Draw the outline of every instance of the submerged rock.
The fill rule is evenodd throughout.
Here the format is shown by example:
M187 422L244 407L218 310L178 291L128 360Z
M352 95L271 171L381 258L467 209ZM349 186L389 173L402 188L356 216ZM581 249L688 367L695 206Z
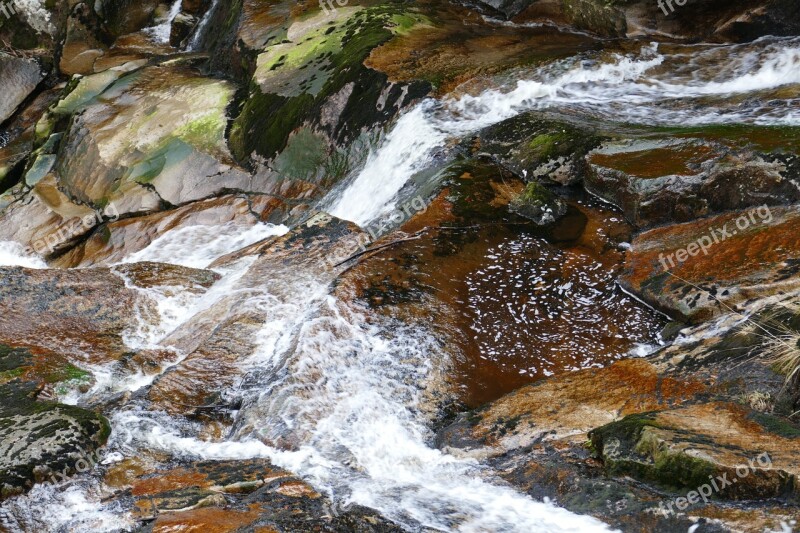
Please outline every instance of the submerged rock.
M343 268L338 262L349 256L354 245L363 234L354 224L340 220L323 213L311 214L287 234L262 241L216 261L211 268L235 265L239 261L252 261L228 292L211 306L194 316L162 341L162 345L174 348L186 357L159 376L147 392L152 408L183 415L197 415L209 410L229 407L220 393L240 379L246 369L246 361L259 352L259 333L270 319L285 320L282 316L273 316L274 310L297 308L296 298L310 287L319 286L324 291ZM262 423L258 422L257 430L263 431Z

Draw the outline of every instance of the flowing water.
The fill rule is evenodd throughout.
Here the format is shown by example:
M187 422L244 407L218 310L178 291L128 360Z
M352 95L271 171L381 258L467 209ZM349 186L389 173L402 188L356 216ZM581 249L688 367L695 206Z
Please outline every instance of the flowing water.
M260 259L245 257L217 269L223 278L205 294L179 295L153 288L142 292L159 303L160 321L127 332L130 349L168 349L175 355L166 369L182 363L190 337L231 317L232 309L260 317L250 354L236 362L222 396L238 407L233 425L222 439L201 438L198 424L151 406L140 396L112 412L111 461L137 454L161 452L176 458L234 459L264 457L294 472L342 504L357 503L373 508L411 530L529 532L602 531L607 527L595 519L570 513L549 502L538 502L501 483L477 461L453 456L432 447L431 412L423 406L426 387L446 363L430 331L372 315L369 310L337 298L329 289L337 273L320 269L311 257L259 266ZM635 51L573 58L526 73L524 78L482 93L454 99L424 101L401 117L350 182L325 202L333 214L365 225L388 211L411 178L445 156L451 142L527 110L554 109L612 122L669 125L736 123L800 125L800 39L765 39L749 45L677 47L646 45ZM109 491L87 474L63 490L43 486L2 505L7 528L43 531L75 531L127 529L134 523L117 503L101 503ZM265 237L283 234L287 228L264 226L251 227L189 228L169 233L124 261L156 260L203 268L224 254ZM155 376L103 374L102 369L93 369L99 377L93 389L67 398L75 403L153 386ZM41 267L19 250L0 244L0 262Z
M175 0L170 9L164 21L158 25L145 29L144 31L151 36L158 43L165 44L169 43L170 36L173 22L180 12L181 8L182 0Z
M753 43L731 46L701 45L664 50L667 45L649 44L632 53L605 53L592 57L571 58L539 69L524 79L477 95L441 101L427 100L403 116L386 138L384 144L369 157L363 170L350 185L345 194L339 194L329 209L332 214L363 225L394 208L394 198L411 176L427 168L447 143L524 112L532 110L565 110L592 118L643 125L682 126L705 124L761 124L800 125L800 39L765 39ZM770 91L783 87L794 88L790 98L770 99ZM743 100L743 95L761 97L752 101Z
M209 24L219 5L219 0L212 0L211 6L208 9L199 23L194 30L186 49L189 51L194 51L198 49L206 33Z

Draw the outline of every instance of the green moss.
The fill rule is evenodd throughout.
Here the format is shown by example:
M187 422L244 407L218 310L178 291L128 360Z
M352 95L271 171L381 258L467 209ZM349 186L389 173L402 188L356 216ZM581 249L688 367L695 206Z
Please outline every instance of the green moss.
M554 197L552 192L544 186L537 182L529 182L526 186L522 194L518 198L516 202L527 204L541 205L545 205L551 201Z
M793 424L789 421L774 415L765 413L753 412L748 417L756 422L769 432L782 437L792 439L800 438L800 430Z
M549 133L536 136L528 143L528 148L533 151L534 156L541 161L545 161L557 155L558 150L560 143L568 143L570 139L566 132Z
M22 367L17 368L0 372L0 383L4 383L12 380L21 376L25 373L26 369Z
M381 113L363 103L378 100L386 82L386 76L363 65L372 50L392 38L394 30L407 31L424 18L406 12L402 4L391 3L372 7L339 9L335 20L319 25L325 18L320 14L311 15L294 24L308 26L306 31L294 36L294 42L276 44L268 47L259 56L249 96L230 130L230 146L235 157L243 161L254 152L268 159L272 159L285 148L291 134L307 121L316 120L322 113L322 107L330 98L349 84L353 85L352 95L358 95L358 103L348 104L343 112L340 120L353 135L371 125Z
M70 381L82 381L91 377L90 373L71 364L67 364L67 365L52 372L45 377L46 382L51 383Z

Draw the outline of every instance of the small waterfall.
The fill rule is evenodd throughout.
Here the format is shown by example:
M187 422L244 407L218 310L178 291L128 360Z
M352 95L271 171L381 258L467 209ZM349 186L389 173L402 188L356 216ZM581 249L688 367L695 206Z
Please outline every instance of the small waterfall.
M166 19L161 24L145 29L144 31L153 37L156 42L164 44L168 44L170 39L172 24L181 10L182 0L175 0L171 7Z
M186 48L187 51L197 51L205 35L208 26L218 7L220 0L212 0L212 4L204 15L200 22L195 29Z
M567 109L607 121L670 126L735 123L800 125L800 98L768 105L744 106L728 102L730 95L755 94L784 86L800 84L800 39L765 39L742 45L707 45L693 50L693 54L660 52L657 44L645 46L638 54L625 55L615 54L607 61L574 58L546 66L513 86L488 90L477 96L467 95L457 100L424 101L401 117L380 147L369 156L365 166L344 191L339 191L328 211L363 226L394 208L396 195L414 174L428 167L447 143L527 111ZM694 99L706 98L701 109L691 105Z

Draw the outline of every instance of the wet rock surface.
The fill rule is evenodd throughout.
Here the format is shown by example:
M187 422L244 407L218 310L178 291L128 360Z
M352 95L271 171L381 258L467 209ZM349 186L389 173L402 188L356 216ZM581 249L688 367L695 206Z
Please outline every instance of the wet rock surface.
M31 376L30 370L36 366L36 356L26 349L14 348L0 344L0 434L2 445L2 458L0 462L0 499L5 499L28 491L37 482L59 482L68 477L88 469L87 458L92 456L97 448L105 444L110 432L110 426L103 416L87 410L50 401L38 401L37 396L42 390L40 383ZM44 378L51 383L75 378L81 373L77 368L68 366L52 369ZM54 357L50 356L48 362L53 362Z
M683 224L662 227L640 234L633 241L621 282L626 289L636 293L647 302L678 320L697 323L722 313L730 313L741 301L797 290L797 280L795 263L800 243L797 236L798 211L796 207L766 207L747 211L734 212Z
M0 19L0 77L5 90L0 107L0 242L0 259L12 243L42 269L0 266L0 473L1 525L40 530L75 519L67 528L104 530L109 514L136 531L426 531L414 498L456 477L472 484L480 475L627 531L769 531L796 525L800 460L797 273L800 133L792 123L799 92L785 53L797 41L765 40L727 49L696 41L736 42L800 32L798 6L789 0L697 0L663 13L655 1L543 0L313 2L236 0L70 2ZM393 217L358 225L326 214L384 148L406 131L392 129L432 95L416 118L417 136L441 135L441 142L398 189ZM470 524L471 505L439 495L428 503L441 529L505 530ZM45 502L14 497L53 477L77 479L55 488ZM78 463L107 443L112 459L85 473ZM400 164L428 146L417 139L390 154ZM393 395L416 398L386 414L380 402ZM383 434L361 434L364 418L395 439L381 449ZM391 184L397 165L374 165L376 179ZM701 488L721 476L732 482L701 498ZM70 505L105 512L80 523ZM343 503L351 492L386 512ZM417 334L398 352L385 348L410 330ZM263 458L267 450L298 470L292 473ZM663 98L628 115L660 87ZM352 384L377 388L366 402ZM440 466L449 460L444 478L423 477ZM487 467L456 472L464 460ZM334 483L320 474L335 464ZM371 483L377 469L388 489Z
M733 149L723 144L688 138L664 140L648 140L608 143L586 156L590 168L586 180L587 190L620 207L630 221L641 229L673 222L685 222L721 212L738 210L761 205L779 205L798 201L800 193L796 184L798 177L797 155L789 153L775 154Z

